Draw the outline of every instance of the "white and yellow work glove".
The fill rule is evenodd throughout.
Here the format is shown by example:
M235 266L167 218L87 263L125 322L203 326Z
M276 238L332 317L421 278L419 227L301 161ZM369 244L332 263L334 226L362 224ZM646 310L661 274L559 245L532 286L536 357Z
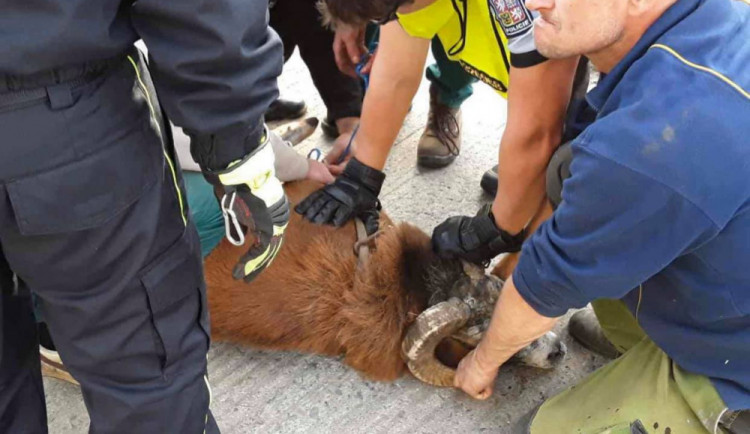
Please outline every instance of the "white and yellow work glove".
M240 259L233 271L233 278L250 282L269 266L279 252L290 215L289 204L281 183L276 177L274 167L275 158L270 140L282 140L274 133L266 130L260 146L241 160L232 163L224 170L211 173L212 177L216 177L225 190L220 204L225 223L226 236L231 243L237 246L245 244L246 239L243 226L255 234L255 241Z

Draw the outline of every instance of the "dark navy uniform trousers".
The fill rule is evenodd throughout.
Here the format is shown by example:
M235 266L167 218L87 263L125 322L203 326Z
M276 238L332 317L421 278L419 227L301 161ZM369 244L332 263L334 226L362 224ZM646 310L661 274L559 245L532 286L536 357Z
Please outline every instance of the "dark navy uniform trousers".
M209 338L208 313L197 232L190 221L182 183L171 142L149 75L139 54L135 52L93 65L63 69L32 77L3 77L0 85L0 433L47 433L46 414L34 316L26 287L39 298L41 310L64 363L79 382L91 420L91 433L214 433L219 431L209 409L211 394L206 373Z

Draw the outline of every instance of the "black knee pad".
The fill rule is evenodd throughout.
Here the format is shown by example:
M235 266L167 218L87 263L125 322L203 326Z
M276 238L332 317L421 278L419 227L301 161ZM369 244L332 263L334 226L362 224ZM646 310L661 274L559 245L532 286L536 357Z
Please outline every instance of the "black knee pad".
M572 160L572 153L571 142L566 142L560 146L552 156L548 165L546 176L546 187L547 195L554 209L556 209L562 201L562 189L563 181L570 177L570 164Z

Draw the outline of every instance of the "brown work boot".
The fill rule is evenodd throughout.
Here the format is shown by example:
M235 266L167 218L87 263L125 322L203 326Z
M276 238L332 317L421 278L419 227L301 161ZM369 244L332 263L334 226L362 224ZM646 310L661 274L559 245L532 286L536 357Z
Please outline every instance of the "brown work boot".
M571 336L577 340L581 345L594 352L607 358L616 358L621 354L606 337L593 310L588 308L577 312L569 319L568 330Z
M418 164L424 167L435 168L443 167L453 162L460 152L461 140L461 108L452 108L439 102L436 86L430 86L430 108L427 125L418 143L417 156Z

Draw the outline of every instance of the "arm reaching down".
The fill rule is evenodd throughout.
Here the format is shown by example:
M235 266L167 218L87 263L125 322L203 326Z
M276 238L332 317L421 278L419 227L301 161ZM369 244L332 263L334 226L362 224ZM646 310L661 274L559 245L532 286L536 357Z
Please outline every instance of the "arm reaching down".
M511 85L508 94L508 120L500 145L498 157L498 191L493 203L492 210L497 226L512 234L519 233L532 218L545 197L545 175L548 162L561 140L565 113L569 102L578 58L551 60L526 68L510 68Z
M140 0L132 5L131 18L133 25L149 49L150 66L161 103L174 124L183 128L191 139L191 153L209 181L225 192L222 204L229 240L237 245L245 244L245 228L253 228L256 242L250 246L233 271L233 277L251 280L272 262L279 249L289 216L289 206L281 185L274 172L274 154L269 143L270 133L264 125L263 114L278 95L276 80L282 69L282 49L280 39L268 26L268 3L264 0L189 0L174 2L155 0Z
M420 83L430 41L409 36L395 20L382 27L379 49L370 78L370 85L365 97L359 130L353 140L353 158L335 182L313 193L294 209L313 223L342 225L352 218L359 217L364 220L369 234L378 229L379 194L385 175L382 171L389 152L398 133Z
M455 377L454 386L461 389L475 399L486 399L491 396L493 389L493 384L498 372L499 367L520 350L552 329L558 318L551 318L540 315L524 300L518 292L511 278L505 283L494 311L490 325L482 340L475 350L469 353L460 363Z

